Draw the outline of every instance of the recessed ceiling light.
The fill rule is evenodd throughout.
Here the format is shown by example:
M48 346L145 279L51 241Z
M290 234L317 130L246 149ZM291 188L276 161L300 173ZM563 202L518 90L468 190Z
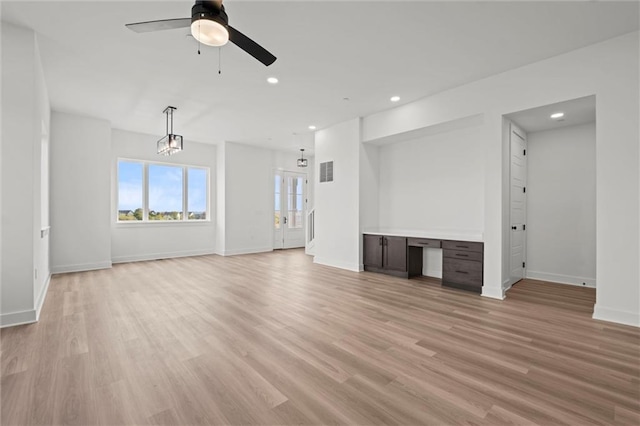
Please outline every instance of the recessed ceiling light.
M267 80L268 83L273 85L278 84L279 80L275 77L271 77L267 78Z
M390 99L391 102L396 102L400 101L400 97L398 96L392 96Z
M551 115L550 118L557 120L562 118L564 117L564 113L563 112L559 112Z
M317 127L315 125L311 125L307 128L309 128L309 130L316 130Z

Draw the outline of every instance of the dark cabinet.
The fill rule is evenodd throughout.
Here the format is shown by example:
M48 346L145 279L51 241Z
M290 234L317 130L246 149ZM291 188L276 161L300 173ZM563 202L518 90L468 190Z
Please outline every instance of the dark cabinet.
M425 238L390 236L363 234L363 262L365 271L378 272L408 278L414 276L421 276L423 269L423 248L442 248L443 256L442 271L442 286L451 287L481 293L483 282L483 242L444 240Z
M383 242L383 266L385 269L404 272L406 273L407 269L407 239L403 237L385 236Z
M443 267L442 286L457 288L481 293L483 281L483 244L475 242L443 241Z
M383 255L382 251L383 243L383 236L375 235L370 235L364 234L363 258L363 262L365 266L375 267L378 268L382 268Z
M404 277L408 277L407 268L407 237L373 235L365 234L364 236L363 257L364 269L368 271L386 273L392 275Z

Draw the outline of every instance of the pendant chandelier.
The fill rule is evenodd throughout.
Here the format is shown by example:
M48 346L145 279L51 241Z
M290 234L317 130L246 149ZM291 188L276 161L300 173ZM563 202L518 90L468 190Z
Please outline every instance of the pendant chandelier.
M307 164L307 159L305 159L303 155L304 151L304 149L300 149L301 153L301 159L300 157L297 161L297 166L300 167L307 167L308 163Z
M163 155L168 156L183 150L183 137L180 135L173 134L173 111L178 109L169 105L163 112L166 116L166 135L157 142L157 153Z

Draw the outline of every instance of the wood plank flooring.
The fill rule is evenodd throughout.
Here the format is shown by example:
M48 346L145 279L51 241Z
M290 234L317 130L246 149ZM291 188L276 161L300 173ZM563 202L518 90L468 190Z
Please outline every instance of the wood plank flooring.
M316 265L300 249L280 252L232 257L209 256L115 265L113 269L54 276L39 323L1 330L1 425L97 424L108 425L186 425L215 424L250 425L328 424L495 425L505 424L640 425L640 330L591 319L594 290L532 281L519 282L502 302L469 293L440 287L438 280L424 278L408 280L370 273L354 273Z

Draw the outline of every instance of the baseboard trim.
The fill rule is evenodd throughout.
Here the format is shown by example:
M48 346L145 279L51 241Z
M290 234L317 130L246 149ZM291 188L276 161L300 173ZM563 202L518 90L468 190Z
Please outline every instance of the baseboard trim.
M572 276L534 271L527 270L526 274L526 278L545 281L556 283L563 284L578 286L583 287L596 288L596 280L593 278L589 278L574 276Z
M25 311L9 313L0 315L0 328L11 327L20 325L31 324L37 322L37 313L35 309Z
M316 264L347 270L355 272L361 272L360 265L356 263L357 264L353 264L346 262L324 258L321 258L315 255L313 262Z
M502 285L503 291L506 295L506 292L512 288L513 284L510 280L511 279L506 279L508 280L503 281Z
M264 253L273 251L273 247L266 247L264 248L241 249L228 250L221 252L216 252L216 254L223 256L233 256L240 255L253 254Z
M623 311L606 307L603 307L596 302L592 318L598 320L622 324L636 327L640 327L640 314L637 312L631 312Z
M499 300L504 300L505 298L505 290L500 287L493 287L483 286L481 296Z
M128 256L115 256L111 259L114 264L123 263L137 262L184 257L188 257L209 255L216 254L215 250L192 250L190 251L170 252Z
M105 269L109 269L113 266L111 261L106 261L104 262L92 263L84 264L68 265L56 266L52 267L51 272L52 274L56 274L77 272L81 272L95 270Z
M36 313L36 321L39 321L41 310L44 304L50 283L52 274L50 272L42 289L40 294L37 299L35 307Z

